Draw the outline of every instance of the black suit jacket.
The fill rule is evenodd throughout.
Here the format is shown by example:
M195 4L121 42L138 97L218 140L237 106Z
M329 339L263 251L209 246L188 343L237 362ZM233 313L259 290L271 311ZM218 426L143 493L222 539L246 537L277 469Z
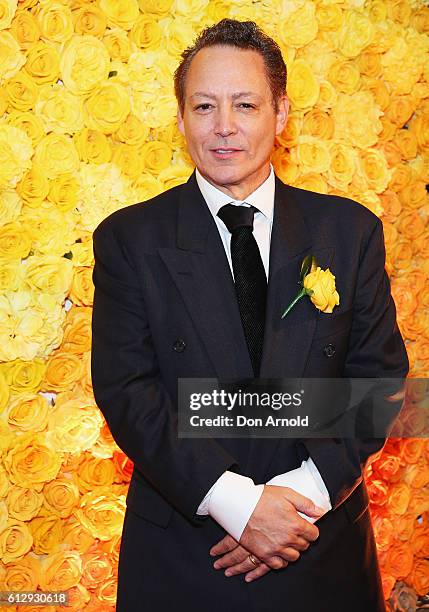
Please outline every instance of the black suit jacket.
M117 443L135 464L128 494L119 570L118 610L166 610L181 602L190 610L243 610L270 610L288 600L288 610L383 610L373 536L368 515L368 498L362 478L362 468L368 456L382 447L383 439L179 439L177 435L177 380L181 377L252 378L252 369L240 317L233 280L218 230L198 187L194 172L186 184L173 188L152 199L116 211L101 222L93 234L95 260L92 353L92 380L95 398ZM286 186L276 177L273 229L271 238L267 310L260 378L305 377L405 377L408 370L407 354L396 323L396 312L384 266L385 255L382 224L373 213L351 200L318 194ZM295 468L311 455L328 489L334 509L319 520L320 538L293 564L247 585L241 577L227 578L213 569L208 549L226 533L212 518L201 518L195 513L206 492L225 470L233 470L263 484L273 476ZM283 320L280 315L296 294L302 258L312 252L321 266L334 272L341 303L331 314L321 313L304 297ZM136 608L140 597L148 607ZM344 597L354 599L344 608ZM330 343L336 351L323 350Z

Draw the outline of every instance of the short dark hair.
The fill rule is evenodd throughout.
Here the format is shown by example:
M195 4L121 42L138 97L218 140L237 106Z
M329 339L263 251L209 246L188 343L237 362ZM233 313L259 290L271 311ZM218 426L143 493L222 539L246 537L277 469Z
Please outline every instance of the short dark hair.
M254 21L239 21L225 18L216 24L205 28L199 35L192 46L188 47L181 55L182 59L174 74L174 88L180 111L183 115L185 100L185 81L192 60L201 49L213 46L229 46L257 51L262 57L266 68L267 77L272 95L273 105L276 113L278 109L278 102L281 96L285 94L287 78L287 69L278 44L270 37L262 31Z

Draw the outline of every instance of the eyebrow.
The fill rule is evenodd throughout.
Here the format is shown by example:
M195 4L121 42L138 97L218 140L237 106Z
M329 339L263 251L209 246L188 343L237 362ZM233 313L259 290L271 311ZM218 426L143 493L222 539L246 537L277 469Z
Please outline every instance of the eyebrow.
M260 99L260 95L254 92L250 91L243 91L241 92L237 92L232 94L232 98L234 99L242 97L253 96ZM191 98L197 97L204 98L214 99L217 97L213 94L212 94L204 92L196 92L189 97Z

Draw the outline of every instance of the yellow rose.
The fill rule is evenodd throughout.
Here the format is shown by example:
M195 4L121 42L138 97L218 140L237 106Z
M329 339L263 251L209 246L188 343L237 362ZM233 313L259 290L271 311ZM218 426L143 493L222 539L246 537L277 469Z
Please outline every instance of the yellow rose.
M74 243L71 248L72 255L72 259L74 266L83 266L92 267L94 264L94 259L92 241L92 233L83 231L82 230L79 240Z
M13 393L18 394L29 392L35 392L40 389L45 372L46 366L43 360L37 359L31 362L25 362L18 359L3 365L2 371L10 388Z
M298 188L310 191L314 191L318 193L326 194L328 190L327 189L327 183L324 177L317 173L308 172L310 173L297 176L297 178L291 182L292 185Z
M0 259L21 259L27 257L31 248L31 240L26 229L23 228L21 223L13 221L0 227Z
M9 31L18 42L22 49L27 49L39 40L40 36L40 30L35 17L32 12L22 8L16 11L16 12L10 27Z
M89 350L91 345L90 334L88 336L88 330L90 332L92 308L83 308L73 309L67 313L67 317L66 324L64 329L63 344L64 349L76 354L82 354Z
M414 105L411 96L392 96L390 100L389 105L386 110L386 116L398 127L403 127L411 117L414 111Z
M147 140L149 135L149 128L145 125L134 115L130 113L125 120L119 127L112 136L114 141L125 143L129 145L140 146L144 144ZM166 140L163 138L158 138L158 140Z
M41 41L39 41L30 48L27 56L27 60L24 69L37 84L56 83L59 74L60 56L56 48Z
M328 268L324 271L318 266L315 270L306 275L303 282L305 288L313 293L309 296L315 307L325 313L332 313L334 307L339 304L339 296L335 286L335 277Z
M415 209L422 207L426 204L427 200L427 193L425 183L422 181L412 181L412 182L399 191L398 195L403 205L408 208Z
M11 517L20 521L29 521L37 515L43 503L43 495L32 489L16 487L11 487L8 492L7 499L8 510Z
M22 131L12 126L5 124L0 124L0 189L7 189L10 187L15 187L24 174L31 166L31 157L33 153L33 149L31 141L27 135Z
M90 35L75 35L67 42L61 55L60 67L62 80L67 88L76 95L86 95L92 92L102 82L108 78L110 60L107 49L102 42L95 37Z
M85 127L85 128L73 136L73 140L80 158L83 162L95 164L104 164L110 161L112 154L109 141L107 137L102 132Z
M312 172L317 173L323 173L327 171L330 165L330 156L328 146L325 142L314 137L305 135L298 137L298 146L291 148L291 161L299 166L301 172L304 173Z
M19 289L21 285L22 281L22 266L20 260L2 260L0 267L0 291L15 291ZM0 410L2 403L0 399ZM1 399L1 394L0 392L0 397ZM1 389L1 383L0 386Z
M338 5L334 4L328 5L330 4L318 4L316 8L316 18L318 22L319 26L319 30L330 31L338 31L341 27L344 19L342 10Z
M162 31L156 20L151 15L140 15L134 24L131 30L130 35L131 40L141 49L154 49L160 45L162 37ZM177 4L176 9L177 11Z
M48 293L56 296L61 299L65 297L71 287L73 272L73 264L69 259L55 255L34 255L28 258L26 263L24 279L28 286L36 292Z
M9 426L2 420L0 420L0 450L4 455L8 449L12 446L15 440L15 434L11 430ZM6 474L6 471L3 475L1 468L0 471L0 490L5 493L0 496L4 497L4 496L11 486Z
M191 24L184 17L178 18L173 16L169 16L163 20L163 31L166 50L171 57L178 59L181 57L183 50L191 45L194 38L194 30Z
M64 519L70 516L73 510L79 503L79 491L74 478L60 477L46 484L43 489L44 499L44 505L50 513Z
M298 59L292 63L289 72L287 91L293 109L305 109L313 107L318 100L320 88L319 84L314 75L308 63L303 60Z
M134 114L145 124L151 128L167 127L174 120L177 109L177 103L173 94L167 95L160 94L155 97L157 101L156 105L152 105L154 94L148 91L143 91L135 90L131 92L131 107Z
M8 189L0 191L0 225L3 225L9 222L13 221L17 219L21 211L23 202L15 190Z
M70 248L75 241L78 233L73 216L64 214L54 205L49 201L45 201L43 208L31 209L27 208L21 217L22 222L31 236L32 242L32 247L36 255L43 254L62 256L70 250Z
M70 174L61 174L50 181L50 185L49 192L47 196L48 200L55 204L59 210L65 213L73 209L77 202L79 185L76 177Z
M130 30L138 18L139 14L139 9L137 0L100 0L99 5L100 10L107 16L108 24L111 25L120 27L126 30Z
M355 178L357 179L361 177L365 185L377 193L383 192L386 188L389 182L390 174L385 157L381 152L375 149L369 149L362 152L358 157L358 172Z
M140 149L134 146L130 146L123 143L118 143L114 149L112 161L120 168L123 175L127 176L130 180L137 178L142 172L144 168L143 160L142 158Z
M6 527L0 533L0 557L5 565L12 562L26 554L32 547L33 541L31 533L28 526L23 522L10 519Z
M397 131L395 137L395 142L400 151L402 159L409 160L414 159L417 155L417 139L413 132L407 129L401 129Z
M374 36L374 27L370 20L362 13L351 10L346 13L343 25L339 31L338 38L338 50L346 57L353 58L358 56L365 48L371 44Z
M77 209L80 214L80 222L81 228L92 232L98 224L110 213L118 209L128 205L136 201L129 181L126 177L122 175L118 167L114 164L109 163L96 165L92 164L86 164L81 167L79 174L80 188Z
M64 522L63 531L63 542L67 545L67 549L75 551L82 555L86 553L94 544L95 540L82 526L76 519L70 519L66 522Z
M334 127L332 119L329 114L317 108L313 108L313 109L305 113L302 126L302 133L305 135L309 135L319 139L327 140L331 138L334 131Z
M380 77L382 71L381 58L381 53L377 53L369 51L365 51L359 55L356 59L357 65L361 73L367 76L372 78L376 78Z
M337 60L330 68L327 75L329 80L335 88L336 90L347 94L351 94L357 91L360 87L360 75L358 67L352 62L345 60Z
M80 399L73 399L61 405L56 404L55 410L49 415L48 426L54 440L57 448L64 452L82 452L89 449L94 444L98 437L103 422L103 418L99 410L96 406L88 405L84 405L84 400Z
M318 99L316 105L319 108L323 110L328 110L332 108L337 102L338 94L333 85L327 80L322 79L320 82L320 90Z
M0 0L0 30L6 29L10 26L16 10L17 8L17 0Z
M299 137L301 133L303 125L303 120L304 114L300 111L296 112L292 111L288 116L286 126L282 133L276 136L276 140L282 147L289 148L296 145Z
M84 123L83 116L83 110L81 98L70 93L62 86L57 83L52 85L45 85L41 87L38 99L35 105L35 114L40 117L45 126L46 132L52 132L64 134L72 134L76 131L83 128Z
M132 183L136 196L136 201L145 201L161 193L164 189L163 183L158 178L147 172L142 172Z
M47 4L38 4L34 12L41 31L41 37L54 42L63 43L67 41L73 34L73 25L71 9L63 4L54 0L50 0Z
M84 305L89 306L93 304L94 287L92 279L92 268L86 267L77 267L74 272L73 281L69 296L73 303L81 306Z
M307 2L299 6L292 2L284 5L283 13L280 20L277 31L281 42L285 47L294 47L299 48L309 43L316 38L318 30L318 22L316 18L315 4Z
M418 82L422 74L424 65L424 50L419 55L418 51L419 39L411 40L409 36L406 38L402 33L398 34L388 50L382 55L383 75L383 79L388 82L394 93L398 95L410 93Z
M49 189L49 183L47 178L44 173L42 168L35 163L27 173L26 173L17 186L17 192L25 203L32 208L39 206L47 196Z
M164 191L178 185L186 182L194 169L188 166L183 166L171 165L160 172L158 176L159 180L164 184Z
M82 35L86 34L101 38L105 32L107 24L107 17L101 9L95 5L84 5L74 11L73 12L74 29L76 34Z
M4 463L9 475L10 480L16 485L26 488L31 488L41 492L44 483L49 481L56 477L60 469L62 460L61 453L57 448L53 447L51 442L45 433L25 433L16 439L12 448L11 447L4 458Z
M41 561L41 577L39 585L43 591L65 591L77 585L81 581L82 565L82 561L79 553L72 550L63 550L44 556Z
M8 388L6 377L0 369L0 413L6 407L9 400L9 386ZM3 497L3 488L2 484L3 480L3 473L0 467L0 497ZM1 446L0 449L1 451Z
M11 110L8 115L7 122L12 126L24 132L31 140L34 147L43 137L45 132L43 124L39 118L34 115L31 111L23 111Z
M110 134L119 128L119 127L125 120L130 111L130 103L128 94L125 88L118 83L109 81L96 90L85 102L85 109L86 123L88 127L98 130L106 134Z
M328 171L328 180L330 185L341 191L346 192L348 186L351 182L354 176L357 166L358 158L356 150L352 146L336 143L332 143L330 146L330 165Z
M21 111L27 111L33 108L36 102L39 91L36 85L26 72L20 71L8 80L5 84L5 90L8 98L9 106Z
M410 129L416 137L417 143L419 150L423 153L429 152L429 114L426 114L417 116L410 124Z
M29 523L30 530L33 537L33 552L38 555L48 554L59 549L62 542L62 520L57 516L52 515L48 516L42 516L33 518Z
M145 169L150 172L156 174L160 172L163 169L167 168L170 164L172 156L172 150L166 143L159 141L148 141L141 147L141 155Z
M25 56L21 51L18 43L8 31L0 31L0 83L14 76L24 64L26 60Z
M7 411L7 420L12 430L19 431L43 431L46 427L49 407L45 397L39 394L26 394L14 397L10 402Z
M378 134L381 130L381 124L379 118L382 113L374 103L373 97L369 92L359 91L351 95L340 94L332 112L335 128L335 139L363 148L366 148L375 144L378 138Z
M103 459L90 456L86 456L80 465L77 477L79 489L81 493L86 493L97 490L100 487L104 487L108 488L113 484L115 477L115 467L113 463L110 459Z
M109 52L111 59L123 62L127 62L131 53L131 42L125 31L120 28L113 28L109 30L103 38L103 42Z
M44 168L48 178L54 178L60 174L71 173L78 170L79 166L79 159L75 148L72 139L63 134L50 133L45 136L40 143L36 146L34 160Z
M112 539L110 538L121 533L125 508L125 495L115 495L109 486L95 491L90 491L82 496L80 507L73 511L76 517L92 536L103 541Z
M5 569L5 574L2 588L12 591L36 591L38 585L40 576L39 559L34 557L30 554L20 559L8 563Z
M52 355L48 358L44 382L44 390L60 392L70 389L76 381L78 381L82 374L82 366L80 357L74 354L60 351Z
M173 4L173 0L139 0L139 8L142 13L148 13L153 14L160 17L164 17L169 14Z

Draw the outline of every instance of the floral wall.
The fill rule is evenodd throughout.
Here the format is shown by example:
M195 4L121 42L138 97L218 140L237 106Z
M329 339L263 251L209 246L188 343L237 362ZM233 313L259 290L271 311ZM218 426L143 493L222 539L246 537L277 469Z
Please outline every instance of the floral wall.
M352 197L380 216L384 225L388 270L414 377L426 377L429 367L429 201L425 186L429 181L429 7L417 0L95 0L0 0L0 590L68 590L73 610L115 610L117 564L125 501L132 465L117 448L93 399L90 374L92 283L92 231L103 218L116 209L143 200L186 180L193 168L176 125L172 77L180 55L201 28L226 16L254 19L281 44L289 71L288 90L292 108L286 131L278 138L272 161L281 179L300 188ZM429 442L422 438L389 439L383 451L372 457L366 472L386 599L391 610L413 610L429 590ZM423 381L407 399L419 421L419 410L427 404L428 389ZM23 610L51 611L56 608L26 606Z

